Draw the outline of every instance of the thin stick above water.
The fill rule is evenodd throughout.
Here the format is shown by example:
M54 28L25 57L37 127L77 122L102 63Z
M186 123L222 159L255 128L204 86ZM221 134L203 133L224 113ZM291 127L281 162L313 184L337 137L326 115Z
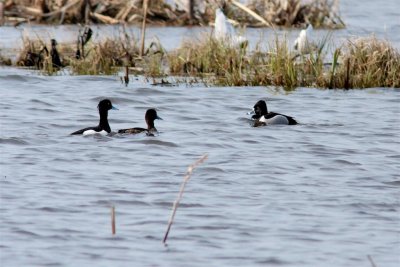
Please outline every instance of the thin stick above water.
M373 267L377 267L375 263L370 255L367 255L368 258L372 266Z
M115 206L112 206L111 209L111 222L112 234L115 235L116 233L115 215Z
M167 230L164 237L163 242L165 245L167 240L169 232L171 228L179 203L182 198L185 187L192 174L194 169L208 158L208 154L204 154L202 157L189 166L182 183L180 189L177 199L174 201L171 215L168 223Z
M146 29L146 22L147 14L148 4L148 0L143 0L143 19L141 35L141 41L140 52L140 56L143 56L144 52L145 33Z

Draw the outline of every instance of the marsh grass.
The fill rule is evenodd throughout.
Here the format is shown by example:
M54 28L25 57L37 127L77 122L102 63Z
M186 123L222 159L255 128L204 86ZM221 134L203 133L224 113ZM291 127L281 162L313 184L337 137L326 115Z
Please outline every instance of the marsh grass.
M13 65L12 64L12 60L10 58L3 56L0 52L0 65L9 66Z
M90 41L85 47L85 55L79 58L75 58L76 52L76 44L61 44L57 46L59 52L62 56L62 62L65 67L68 67L70 73L74 75L112 75L118 73L122 67L127 67L134 70L134 74L140 74L152 77L160 77L165 75L164 70L165 68L162 63L165 56L165 52L158 40L151 42L143 57L139 57L139 45L138 41L133 35L128 33L123 28L118 37L105 39L98 41ZM33 39L27 37L23 37L23 47L20 52L17 59L17 65L27 67L38 69L41 73L51 75L56 73L60 70L53 67L50 51L47 47L51 47L43 40L39 38Z
M366 38L359 38L355 40L348 40L347 43L336 52L339 56L341 63L337 68L337 73L334 74L331 82L335 88L359 88L382 87L400 87L400 52L392 46L388 41L383 40L379 40L375 37L368 37Z
M42 72L50 75L54 73L52 67L46 70L51 64L51 59L49 56L49 52L45 43L42 39L38 39L34 41L24 35L23 40L23 46L20 53L17 58L17 65L24 67L32 67L42 71Z
M314 80L315 76L322 74L323 58L322 49L311 55L306 56L302 56L300 60L296 61L287 41L286 37L280 38L276 36L274 41L270 43L267 52L263 50L260 44L256 46L255 50L249 53L246 46L232 46L214 39L210 36L197 41L187 41L183 43L182 47L173 52L168 55L170 70L170 74L175 75L179 75L198 76L202 77L212 74L214 83L218 85L233 86L253 86L266 85L281 86L289 90L293 89L300 85L306 86L311 84Z
M124 69L135 75L142 75L149 78L181 77L185 80L201 82L208 85L233 86L275 86L290 90L300 87L341 88L400 87L400 58L399 51L392 46L389 42L372 37L349 40L340 47L333 51L333 55L329 57L330 34L322 38L316 49L308 54L298 55L291 49L291 45L285 36L281 37L276 36L268 44L260 41L253 51L249 51L246 44L236 46L216 40L209 34L204 34L196 39L185 40L179 48L170 52L165 51L158 40L151 43L145 51L145 55L140 58L138 42L131 35L123 34L121 37L94 42L89 42L83 59L75 59L75 52L76 46L72 44L60 44L58 48L63 64L69 68L69 73L76 75L108 75L115 74ZM48 46L43 40L33 41L29 39L24 39L24 46L17 61L19 66L28 66L39 69L43 74L51 75L57 74L61 71L53 66L49 51L43 48ZM327 58L331 58L331 62L327 62Z
M319 41L312 53L297 55L292 50L286 37L275 36L274 40L269 44L266 51L259 45L250 53L245 47L233 46L216 40L209 36L194 40L185 41L181 47L167 55L169 70L169 74L193 76L204 78L208 76L212 84L228 86L280 86L287 90L292 90L298 87L343 88L400 87L400 62L399 51L392 47L389 42L376 39L375 37L362 38L354 41L349 40L346 44L333 52L332 62L326 62L331 38L330 32Z
M267 62L267 69L261 69L265 72L271 83L271 85L277 86L281 86L286 89L290 90L296 87L298 83L299 70L298 66L294 60L287 41L286 36L282 39L275 37L275 40L272 45L270 43L270 52L266 58Z
M153 77L160 77L165 75L164 70L163 62L165 55L165 51L158 40L155 40L149 44L145 51L144 55L140 57L140 48L138 39L135 38L133 34L129 34L124 30L117 38L108 38L102 41L94 42L90 43L83 59L70 58L69 64L71 68L71 73L78 75L108 75L115 74L120 71L122 67L132 69L133 73Z
M185 74L191 76L212 73L218 76L225 74L227 72L235 72L241 65L241 61L243 53L243 49L239 48L235 48L225 44L224 43L213 38L209 35L205 34L204 35L195 40L188 40L184 41L180 48L172 52L167 56L170 69L170 74Z
M78 59L72 56L69 60L69 64L70 68L72 74L79 75L109 75L114 74L118 71L118 67L123 67L123 62L122 58L125 54L124 47L120 42L110 39L106 39L104 42L96 43L91 43L86 49L84 58Z
M108 75L117 73L120 67L126 66L130 67L135 65L134 58L138 56L139 51L137 39L130 35L125 30L116 38L108 38L104 40L94 42L90 41L85 49L85 57L78 59L70 56L69 63L72 73L78 75Z

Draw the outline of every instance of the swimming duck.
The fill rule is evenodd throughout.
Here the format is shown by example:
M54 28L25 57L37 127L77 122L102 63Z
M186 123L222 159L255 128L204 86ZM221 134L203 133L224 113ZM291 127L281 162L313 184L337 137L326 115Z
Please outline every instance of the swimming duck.
M252 119L255 120L254 125L254 127L263 126L273 124L293 125L297 125L297 121L290 116L285 115L278 113L272 112L268 112L267 106L265 101L263 100L259 100L254 106L252 111L247 114L252 115Z
M84 134L82 135L100 134L105 135L111 132L111 129L108 122L108 110L114 109L115 110L119 110L115 107L114 107L109 99L104 99L99 102L98 107L100 117L99 124L98 126L92 127L88 127L71 133L71 135L77 135Z
M148 109L145 114L145 120L147 125L147 129L138 127L133 128L123 129L118 130L118 133L135 134L146 132L147 135L155 135L153 134L157 132L157 130L154 125L154 120L158 119L161 120L163 119L157 115L157 111L154 109Z

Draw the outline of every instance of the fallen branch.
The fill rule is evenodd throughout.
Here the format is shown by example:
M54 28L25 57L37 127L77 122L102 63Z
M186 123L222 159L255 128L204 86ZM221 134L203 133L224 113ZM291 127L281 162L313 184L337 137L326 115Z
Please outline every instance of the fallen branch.
M234 0L231 0L232 4L233 4L239 8L246 12L257 20L266 25L272 27L271 23L267 22L266 20L256 13L244 5Z
M108 16L102 15L98 13L92 12L90 12L90 16L94 17L95 18L104 23L109 24L118 24L120 21Z
M204 154L202 157L195 162L189 166L183 181L181 185L179 193L177 199L174 201L171 215L168 224L167 230L164 237L163 242L165 245L167 240L169 232L171 228L179 203L182 198L185 187L192 174L194 169L208 158L208 154Z
M29 15L33 15L34 16L39 17L43 16L43 14L42 10L41 10L37 8L21 6L18 8L22 11L21 12L25 13Z
M34 17L38 18L42 18L51 17L57 15L61 13L62 15L62 20L61 18L62 21L65 14L65 13L68 9L74 6L79 3L80 3L81 0L74 0L64 6L58 10L51 12L47 13L43 13L43 11L39 8L35 7L23 6L18 6L18 10L26 15L34 16Z

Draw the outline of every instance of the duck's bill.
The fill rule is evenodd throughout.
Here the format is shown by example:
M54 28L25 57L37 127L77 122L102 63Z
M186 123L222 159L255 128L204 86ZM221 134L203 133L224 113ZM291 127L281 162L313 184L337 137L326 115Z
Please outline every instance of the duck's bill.
M247 115L255 115L255 113L254 109L249 112L247 112Z
M113 105L111 109L114 110L120 110L114 106Z
M161 117L157 116L156 119L161 120L163 120Z

